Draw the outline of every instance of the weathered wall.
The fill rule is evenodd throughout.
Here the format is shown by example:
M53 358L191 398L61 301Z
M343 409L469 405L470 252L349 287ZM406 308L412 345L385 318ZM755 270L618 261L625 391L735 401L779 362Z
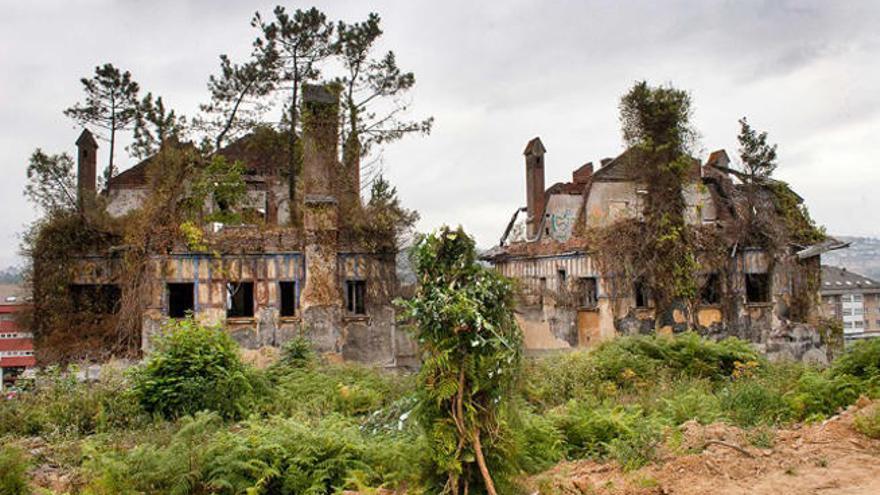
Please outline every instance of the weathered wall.
M586 226L590 228L605 227L617 221L639 216L643 208L642 201L637 192L638 189L646 189L634 182L624 181L617 181L613 182L593 182L586 204Z
M518 307L518 320L525 334L525 345L528 350L538 350L589 346L619 334L626 335L649 334L655 332L657 316L652 306L636 307L630 281L617 281L602 277L591 258L581 252L556 255L510 258L497 262L496 267L501 273L518 281L521 288ZM809 289L801 282L819 269L815 261L799 262L793 256L771 261L765 252L755 250L739 251L720 274L721 293L719 304L699 305L691 310L682 304L673 307L665 319L670 323L657 331L661 333L675 333L691 328L708 337L719 338L734 336L759 344L769 355L782 358L817 360L825 351L818 333L813 326L795 324L787 320L792 313L793 293ZM748 302L745 277L749 274L771 273L771 298L769 302ZM582 277L595 277L598 283L597 306L588 309L581 307L578 280ZM610 287L615 283L619 284L615 298ZM813 318L816 313L815 307L807 319Z
M149 194L147 189L139 188L115 188L110 190L109 195L109 201L107 207L108 214L113 217L120 217L140 207Z

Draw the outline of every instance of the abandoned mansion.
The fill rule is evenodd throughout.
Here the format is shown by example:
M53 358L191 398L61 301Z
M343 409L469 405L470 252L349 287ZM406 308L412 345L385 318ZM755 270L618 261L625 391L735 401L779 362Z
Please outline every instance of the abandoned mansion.
M754 342L771 356L824 361L824 344L817 330L820 253L846 246L813 227L800 206L802 200L784 183L768 178L747 188L744 174L730 167L730 159L724 150L713 152L705 163L693 159L682 186L685 224L703 236L715 239L712 252L698 253L698 292L696 304L680 303L658 315L650 284L644 276L646 262L630 257L626 234L612 230L623 223L635 228L629 232L639 235L650 189L641 172L646 166L639 149L631 148L615 158L603 158L596 169L590 162L572 171L572 181L544 188L545 147L538 137L525 147L526 206L515 211L498 245L483 256L504 274L522 282L517 318L525 334L527 349L554 349L586 346L617 335L691 330L717 338L732 335ZM751 210L785 244L775 248L745 243L736 233ZM795 227L811 229L812 236L791 235ZM626 259L630 263L616 263L608 258Z
M178 237L166 243L145 238L146 254L132 271L132 244L120 235L92 249L78 249L66 290L74 311L86 306L95 314L82 331L84 336L105 320L127 316L134 322L136 346L149 351L151 339L169 319L191 316L204 323L222 325L245 349L280 345L297 335L306 335L322 355L394 367L415 354L407 336L397 332L393 302L398 295L394 242L367 243L355 233L347 212L360 207L359 167L344 167L339 158L339 100L332 87L307 86L303 95L302 172L293 188L284 175L288 163L286 155L266 154L258 133L247 134L211 154L241 164L244 187L243 199L235 206L245 221L233 223L211 222L191 228L189 241ZM78 145L78 194L81 211L95 202L109 222L131 223L143 209L154 208L153 218L162 221L164 205L148 205L168 167L154 155L110 179L102 195L96 192L96 142L88 131L82 131ZM230 207L209 196L199 208L207 212ZM35 279L52 268L50 262L35 262ZM36 292L36 304L49 305L45 290ZM182 191L196 191L196 184L183 184ZM186 151L189 144L173 143L169 146ZM118 321L112 324L119 328L126 322Z

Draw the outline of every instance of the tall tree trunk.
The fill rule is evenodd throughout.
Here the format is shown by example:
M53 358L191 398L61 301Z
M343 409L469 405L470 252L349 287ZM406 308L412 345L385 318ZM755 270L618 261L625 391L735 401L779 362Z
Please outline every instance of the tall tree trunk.
M475 427L473 434L473 445L477 462L485 484L488 495L497 495L494 484L490 474L482 451L479 429Z
M289 214L291 223L297 217L298 210L296 200L297 166L299 161L297 154L297 143L298 137L296 131L296 126L298 118L297 103L299 84L298 80L293 80L292 97L289 111L290 125L290 130L288 140L288 168L289 178L288 182L289 192Z

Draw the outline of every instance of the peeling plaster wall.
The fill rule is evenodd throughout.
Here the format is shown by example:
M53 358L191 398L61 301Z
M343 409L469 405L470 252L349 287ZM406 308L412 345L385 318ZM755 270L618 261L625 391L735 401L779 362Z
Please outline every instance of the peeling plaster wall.
M615 281L600 274L589 256L581 252L555 255L510 258L496 262L496 268L503 274L519 281L521 290L517 310L517 318L525 335L526 350L541 350L590 346L618 335L654 334L658 317L652 307L637 308L628 288L620 287L620 296L612 299L611 286ZM718 339L735 336L755 343L773 358L817 361L826 350L814 327L789 321L790 307L794 291L807 290L798 280L818 271L818 264L812 260L801 262L791 255L773 261L764 251L747 249L736 254L727 269L731 276L721 279L722 291L721 304L698 305L693 316L683 304L673 307L669 314L661 315L662 326L657 333L677 333L691 328L704 336ZM749 303L746 297L745 276L750 273L771 273L771 300L765 303ZM598 301L595 309L580 308L577 282L580 277L596 277ZM808 318L814 318L819 310L814 310ZM564 270L566 279L563 283L560 270Z
M110 190L109 195L109 201L107 207L107 211L109 215L115 218L122 216L141 207L148 194L148 190L141 188L122 188L118 187Z

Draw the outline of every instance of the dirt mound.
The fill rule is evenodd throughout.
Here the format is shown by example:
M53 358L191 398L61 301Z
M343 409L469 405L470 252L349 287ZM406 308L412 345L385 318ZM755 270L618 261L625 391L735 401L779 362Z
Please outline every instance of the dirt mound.
M809 425L796 425L788 430L745 430L719 423L704 426L692 421L682 425L679 446L665 449L660 462L626 474L614 463L601 464L591 461L563 463L529 481L534 494L652 495L743 494L771 495L782 494L864 495L880 493L880 443L854 431L852 424L856 416L880 405L861 398L858 403L840 414L821 423Z

